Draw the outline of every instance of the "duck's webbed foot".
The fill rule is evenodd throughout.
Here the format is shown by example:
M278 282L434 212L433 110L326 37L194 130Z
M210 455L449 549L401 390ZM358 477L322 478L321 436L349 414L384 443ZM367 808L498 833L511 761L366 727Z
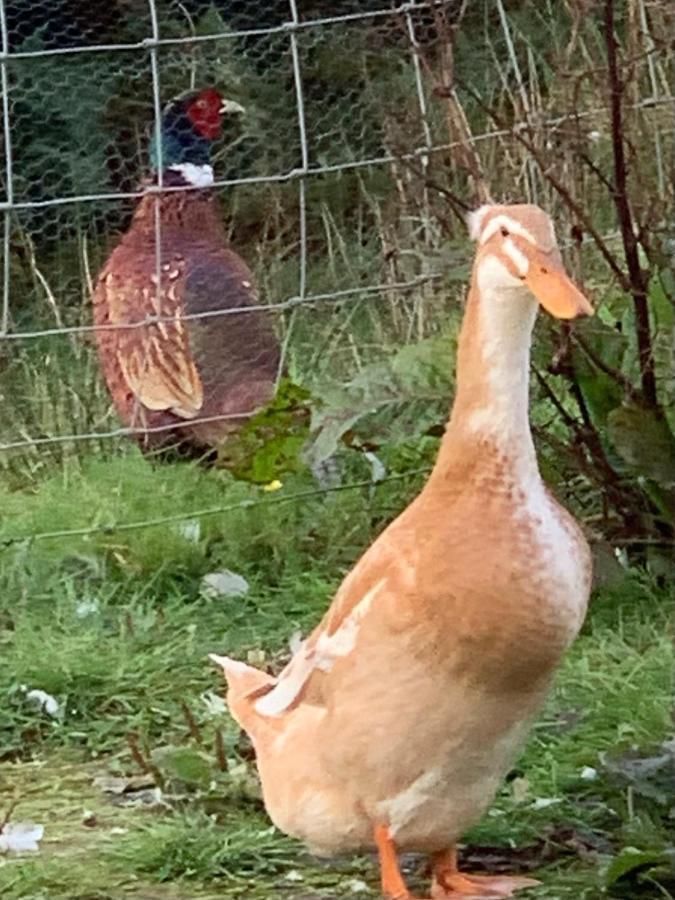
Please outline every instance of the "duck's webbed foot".
M453 847L446 851L435 855L432 863L433 878L431 895L433 900L493 900L511 897L520 889L539 885L537 880L526 877L499 875L470 875L462 873L458 870L456 849Z
M433 879L430 900L498 900L511 897L522 888L532 887L541 883L537 880L527 877L499 875L470 875L459 872L457 861L457 854L454 846L445 851L434 855L432 862ZM407 887L401 873L396 846L386 825L377 825L374 830L375 842L378 850L381 872L382 892L385 900L423 900L414 896Z

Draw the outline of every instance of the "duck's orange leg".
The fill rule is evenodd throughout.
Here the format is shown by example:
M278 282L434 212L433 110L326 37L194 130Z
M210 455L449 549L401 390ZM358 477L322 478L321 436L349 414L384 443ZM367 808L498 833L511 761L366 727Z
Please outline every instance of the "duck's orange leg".
M374 829L374 838L378 851L381 873L382 892L386 900L415 900L404 882L399 866L396 847L390 835L388 827L384 825L377 825Z
M432 887L432 900L491 900L512 897L518 889L537 886L540 882L531 878L500 875L492 876L463 874L458 869L456 848L452 847L448 850L434 855L432 865L433 878Z

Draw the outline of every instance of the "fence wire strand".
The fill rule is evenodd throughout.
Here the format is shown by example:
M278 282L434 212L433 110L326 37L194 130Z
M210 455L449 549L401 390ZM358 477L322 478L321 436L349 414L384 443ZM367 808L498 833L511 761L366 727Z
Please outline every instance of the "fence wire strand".
M314 18L293 0L283 7L261 4L259 20L229 23L224 16L197 29L191 12L170 0L146 0L147 22L139 24L136 39L95 41L87 32L84 45L35 47L35 34L14 45L7 11L14 0L0 0L0 76L4 169L0 197L3 226L0 325L0 365L22 359L21 353L41 352L39 342L47 339L46 359L61 338L86 340L99 331L134 331L175 321L166 311L126 323L94 326L87 310L60 309L61 297L73 297L71 259L63 264L63 280L54 291L41 260L59 259L61 236L77 231L82 267L89 281L91 230L110 231L109 221L123 221L130 203L153 197L155 278L158 303L165 306L161 206L163 196L195 187L165 184L162 135L163 103L170 99L180 66L189 65L192 88L200 64L204 73L224 72L236 91L250 89L247 79L270 92L270 104L288 102L285 118L261 109L251 131L256 134L235 159L248 163L239 170L227 157L212 186L218 192L236 188L244 197L294 191L293 249L277 244L295 266L277 292L249 306L182 313L180 322L201 321L232 315L270 314L283 323L276 382L281 380L304 312L346 303L376 309L401 307L410 320L427 296L415 296L415 289L440 286L445 276L433 220L434 195L426 176L444 166L455 172L454 154L470 143L494 163L501 144L521 132L549 142L554 156L557 142L595 133L610 112L606 105L541 108L531 102L520 38L501 0L496 4L495 33L500 33L504 46L490 45L502 90L520 99L509 128L481 128L457 141L443 124L428 71L434 66L436 13L450 16L460 7L451 0L411 0L371 9L345 9L335 15L322 4ZM92 103L97 101L95 72L117 84L120 71L129 77L124 110L141 106L154 139L156 182L139 187L143 139L137 131L141 115L121 126L128 146L135 145L134 176L120 177L109 157L103 174L91 164L92 177L79 179L66 172L55 188L46 171L42 194L28 165L32 151L21 144L29 127L30 79L41 65L40 78L55 77L54 96L67 85L73 63L91 70ZM404 215L393 225L419 229L425 258L416 270L403 264L420 252L401 243L390 270L385 267L384 245L391 222L377 222L382 232L382 250L365 274L353 266L354 246L339 247L334 254L343 266L333 283L312 271L314 244L324 239L323 269L336 268L329 237L331 201L316 200L315 188L325 179L339 192L349 177L364 178L373 171L394 181L393 168L415 163L422 169L416 220ZM639 0L638 15L644 43L649 95L636 94L625 109L654 121L652 139L661 194L672 191L665 175L673 131L663 127L662 120L675 106L675 99L656 72L660 48L653 39L645 3ZM43 434L17 428L0 441L0 453L93 441L114 440L172 430L175 426L123 427L95 430L107 420L89 415L87 430ZM217 514L258 505L299 501L327 492L325 488L144 520L11 538L4 544L127 530ZM378 53L378 43L392 43L391 91L400 91L401 111L386 97L367 61L373 56L381 67L391 63ZM49 299L49 317L27 305L21 293L12 294L20 265L31 272L33 297ZM532 158L523 161L529 198L537 197L544 182ZM190 426L246 417L250 411L192 418ZM375 100L387 107L376 140L372 118ZM189 22L189 34L181 34L172 16L179 6ZM371 105L357 108L354 82L362 92L372 90ZM374 486L370 479L327 490L346 490ZM267 55L279 65L272 94ZM260 171L247 162L260 149L266 151ZM325 66L319 86L334 93L318 97L315 72ZM403 137L400 118L415 120ZM423 470L413 470L376 483L409 477ZM64 100L75 106L80 98L74 92ZM336 126L338 101L345 121ZM273 6L283 21L271 21ZM369 209L368 187L362 206ZM587 236L573 246L589 243Z
M268 175L213 180L213 188L220 190L240 186L260 186L288 183L308 177L345 172L403 161L418 159L427 155L443 153L463 146L464 141L450 141L416 148L410 151L394 154L388 153L362 159L308 167L307 171L300 168L293 168L286 172ZM0 201L0 211L13 210L34 210L69 205L86 204L101 201L139 200L147 194L157 193L160 189L154 185L148 185L140 190L78 194L41 201ZM555 128L567 122L573 123L609 114L609 107L603 106L542 119L536 123L536 127L543 131L550 128ZM529 121L517 121L508 128L496 128L472 136L468 141L472 144L478 144L500 138L506 138L535 126ZM630 111L651 110L661 107L675 107L675 96L644 99L627 107ZM165 185L162 189L162 194L185 192L195 189L189 186L177 185Z
M97 534L111 534L131 531L177 523L188 520L201 519L245 509L283 505L307 500L330 494L363 489L373 490L388 483L409 479L421 474L428 474L430 467L421 467L385 476L376 480L370 479L282 494L268 494L262 497L246 499L235 503L226 504L169 515L88 527L29 533L0 540L0 550L21 544L74 537L87 538Z
M13 164L11 148L10 112L9 103L9 83L6 58L9 46L9 40L4 0L0 0L0 35L3 55L0 59L0 89L2 93L2 106L5 159L5 187L7 198L7 204L3 217L3 251L2 305L0 315L0 339L7 333L9 325L10 273L10 246L11 210L13 203Z

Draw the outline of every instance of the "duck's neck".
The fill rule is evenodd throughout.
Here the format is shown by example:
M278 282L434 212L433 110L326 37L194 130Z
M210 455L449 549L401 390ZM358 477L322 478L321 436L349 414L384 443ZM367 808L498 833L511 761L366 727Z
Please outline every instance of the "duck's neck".
M496 460L502 465L507 461L517 479L538 478L537 462L529 424L529 372L531 337L536 314L536 302L525 288L504 289L493 286L489 259L474 270L458 347L456 396L436 467L440 475L455 467L459 459L480 465Z

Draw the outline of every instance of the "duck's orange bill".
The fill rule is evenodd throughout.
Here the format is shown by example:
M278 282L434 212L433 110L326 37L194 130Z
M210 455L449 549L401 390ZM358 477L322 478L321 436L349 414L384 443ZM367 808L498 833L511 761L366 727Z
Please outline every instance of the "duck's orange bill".
M581 316L593 315L593 308L590 303L568 276L556 258L544 253L530 254L530 265L524 281L545 310L556 318L568 320Z

